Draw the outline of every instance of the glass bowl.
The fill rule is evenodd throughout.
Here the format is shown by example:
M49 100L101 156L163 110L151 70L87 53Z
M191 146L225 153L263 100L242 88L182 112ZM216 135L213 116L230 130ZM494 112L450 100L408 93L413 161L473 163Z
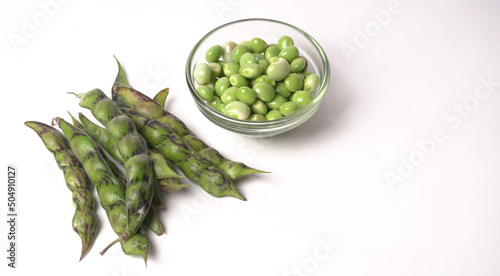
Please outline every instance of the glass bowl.
M326 54L316 40L302 30L290 24L274 20L257 18L234 21L220 26L214 29L201 38L191 51L186 64L186 80L190 91L198 108L206 118L218 126L230 131L252 137L269 137L283 133L300 125L310 118L317 111L328 88L330 77L329 63ZM268 43L276 43L283 34L290 36L299 50L300 55L305 57L308 62L308 70L312 73L316 73L320 79L320 84L310 103L295 113L275 120L263 121L257 121L241 120L224 115L208 105L196 92L197 85L194 79L193 73L197 64L206 62L205 53L212 45L221 45L228 41L233 41L237 43L257 37L261 38Z

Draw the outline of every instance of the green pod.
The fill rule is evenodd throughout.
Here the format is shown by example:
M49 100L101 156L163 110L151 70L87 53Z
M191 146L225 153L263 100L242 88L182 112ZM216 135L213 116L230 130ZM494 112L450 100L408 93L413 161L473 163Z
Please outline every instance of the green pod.
M207 159L191 149L181 138L168 127L155 120L144 117L134 110L124 109L124 111L134 122L138 130L148 143L150 147L154 148L179 168L187 178L201 186L206 192L215 197L228 196L233 196L242 200L246 199L239 193L229 177L216 167Z
M143 224L153 231L156 235L161 235L165 233L164 228L157 213L153 208L149 208L148 213L144 219ZM107 157L104 153L105 149L101 149L101 153L106 160L109 167L115 176L119 179L123 189L125 191L125 186L126 180L125 176L115 163ZM152 204L158 208L163 209L164 207L158 194L156 188L153 191L153 195ZM84 125L71 115L73 121L73 125L79 129L88 132ZM104 129L92 123L91 126L102 130L103 131L98 133L107 136L110 134ZM110 141L115 139L111 137L107 137ZM89 120L81 114L80 117ZM173 172L178 177L182 177L174 172ZM163 167L159 167L163 170L167 170ZM161 171L164 174L169 173ZM90 120L86 123L89 124ZM163 158L162 156L159 157ZM89 135L92 136L92 134ZM99 141L96 142L99 143Z
M79 118L81 122L87 131L96 141L100 143L105 150L115 159L118 161L123 162L123 158L117 146L116 141L109 133L106 129L96 124L86 117L83 113L79 113Z
M149 149L148 154L153 163L153 168L155 173L155 177L157 180L166 179L167 179L173 183L177 180L180 184L180 179L184 177L180 175L172 169L172 168L168 163L166 159L160 154L154 152L150 150Z
M166 100L169 94L169 88L165 88L156 94L153 100L159 104L159 105L164 106L165 106Z
M90 136L95 139L95 142L98 147L105 162L108 167L112 172L120 181L121 186L124 191L125 189L125 178L117 164L106 155L110 153L101 143L102 138L110 135L106 135L106 131L102 132L101 131L97 134L89 131L84 124L83 124L70 114L74 126L80 130L84 132ZM88 124L93 130L101 130L103 129L93 123L93 125ZM80 113L82 118L91 122L87 118ZM117 151L116 143L114 144ZM109 139L114 140L115 139Z
M80 236L82 243L82 248L80 256L80 261L85 257L93 245L96 238L98 221L97 217L94 211L94 200L90 188L91 182L82 165L71 149L70 145L64 134L52 127L43 123L32 121L28 121L24 124L36 132L43 142L49 152L53 154L59 168L63 171L66 184L72 193L72 200L75 210L72 221L72 226L75 232Z
M125 241L121 241L121 246L124 253L128 255L134 255L141 256L144 260L144 261L147 266L147 262L149 251L150 245L149 240L146 235L142 229L139 229L136 234L131 237Z
M148 212L146 216L143 221L143 225L146 226L159 236L165 232L161 229L164 229L163 225L157 213L154 208L149 208ZM161 199L155 186L154 188L153 193L152 205L160 209L164 209ZM114 174L120 181L122 184L123 189L125 192L125 187L126 179L124 174L120 171L116 165L112 168L110 167ZM112 161L111 163L115 164ZM138 234L136 233L134 236Z
M127 236L131 235L127 231L127 216L125 200L125 194L122 185L116 176L112 173L100 151L98 146L93 138L86 133L60 118L56 118L55 120L68 140L71 148L75 155L82 164L91 182L93 183L97 190L101 205L106 212L110 224L115 233L120 236L124 235Z
M80 261L87 255L91 248L94 243L97 231L97 227L98 223L95 212L90 208L77 205L76 210L72 219L72 227L75 232L80 236L82 243L82 248L80 256Z
M166 233L163 224L162 224L157 212L153 209L155 208L150 208L150 211L146 216L143 222L144 225L148 227L152 232L159 236L160 236Z
M152 163L147 153L148 149L146 141L137 130L132 120L122 112L116 103L105 95L100 89L94 89L82 94L76 96L80 99L79 106L89 109L94 116L106 129L116 141L118 149L123 159L123 164L127 183L125 192L127 220L126 226L127 230L124 236L122 235L101 252L103 254L110 246L119 241L126 240L138 230L147 214L152 202L154 185L154 172Z
M161 199L157 188L155 184L153 191L153 193L152 204L151 202L152 207L155 207L159 209L165 209L165 206L163 204ZM150 208L150 212L152 209L154 208Z
M177 178L165 178L163 179L158 179L158 184L161 188L167 192L174 192L186 187L188 187L188 185L184 184Z

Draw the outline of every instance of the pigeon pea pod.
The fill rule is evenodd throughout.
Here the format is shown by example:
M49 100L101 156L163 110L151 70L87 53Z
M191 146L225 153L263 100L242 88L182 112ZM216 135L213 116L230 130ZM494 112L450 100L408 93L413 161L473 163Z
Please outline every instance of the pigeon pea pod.
M145 225L153 232L157 235L160 236L166 233L166 232L161 222L160 218L158 214L154 208L150 208L150 210L146 216L143 222L144 226Z
M150 246L148 237L147 236L142 229L139 229L136 234L135 234L127 240L125 241L121 241L121 246L124 253L128 255L137 255L141 256L144 260L144 261L147 266L147 262L149 250Z
M93 122L89 119L82 113L79 113L78 117L83 125L87 131L94 139L100 143L105 150L109 153L111 157L120 162L123 162L123 157L118 149L116 141L105 128L102 127Z
M147 262L147 256L149 249L149 243L146 236L136 233L125 242L122 241L122 249L125 254L130 255L138 255L143 257L145 262ZM165 233L164 228L156 212L153 208L150 208L146 218L143 223L157 235L161 235ZM100 141L95 141L103 158L111 171L119 180L123 191L125 191L125 177L119 167L105 154L105 150L99 142ZM84 125L73 116L70 113L74 127L78 128L81 131L91 136ZM162 205L158 195L156 195L158 205Z
M58 166L63 172L67 186L72 193L72 197L73 203L76 209L72 221L72 225L75 232L80 236L82 243L82 249L80 257L80 261L85 257L94 243L96 238L98 221L94 209L94 202L90 188L91 183L82 165L72 151L68 141L63 133L50 126L43 123L32 121L28 121L24 124L34 130L42 140L49 152L53 154Z
M125 179L120 169L114 161L109 158L108 157L106 153L109 153L106 149L101 143L91 132L89 132L85 125L84 125L74 117L70 114L70 115L72 119L73 126L84 132L88 135L95 139L95 144L96 144L104 160L113 174L119 179L123 189L125 189Z
M96 188L101 205L106 212L108 219L113 230L118 235L129 235L126 232L127 219L125 203L125 194L119 181L116 176L112 173L100 151L98 146L92 138L87 134L61 118L54 118L68 140L71 148L75 155L81 163L90 180Z
M100 253L103 254L115 243L121 241L126 240L132 235L137 232L147 214L152 202L154 186L154 173L152 163L147 153L148 149L147 144L143 137L140 135L131 119L123 113L114 101L109 98L99 89L94 89L82 94L76 96L80 99L79 106L89 109L97 120L101 123L116 141L118 149L123 159L123 165L127 182L125 194L127 217L127 234L119 237Z
M176 165L184 174L187 178L201 186L206 192L215 197L228 196L232 196L242 200L246 199L241 195L232 182L232 180L219 169L213 165L210 161L191 149L179 136L168 127L155 120L146 117L131 109L123 109L123 112L129 116L134 122L138 130L148 143L154 149Z
M158 215L154 209L150 208L147 215L143 222L143 224L153 231L156 235L161 235L165 233L163 225ZM106 161L109 167L112 172L119 180L122 185L124 192L126 187L125 188L126 179L120 168L111 160L104 153L105 149L101 147L101 153ZM154 189L153 194L152 204L159 209L163 209L164 207L158 194L156 189ZM95 136L88 132L86 127L72 116L73 124L80 129L86 131L91 136L95 139ZM89 120L82 115L80 117ZM99 126L95 125L97 128L101 128ZM96 142L99 144L99 141Z
M156 179L160 187L166 191L176 191L185 187L188 185L182 183L180 180L182 177L173 170L167 162L163 155L154 152L150 150L148 153L153 163L155 174Z

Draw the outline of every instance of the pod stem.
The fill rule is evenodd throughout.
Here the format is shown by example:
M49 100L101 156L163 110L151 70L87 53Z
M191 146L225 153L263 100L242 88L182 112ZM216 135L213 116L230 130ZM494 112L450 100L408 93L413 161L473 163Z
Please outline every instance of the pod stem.
M52 119L51 124L53 126L58 125L58 127L61 119L60 117L56 117Z
M118 237L118 238L113 241L100 252L100 254L101 256L105 254L107 250L113 246L115 244L119 242L127 240L127 236L124 234L123 234Z
M67 94L71 94L75 96L80 99L82 99L85 94L86 93L82 93L78 94L74 92L67 92Z

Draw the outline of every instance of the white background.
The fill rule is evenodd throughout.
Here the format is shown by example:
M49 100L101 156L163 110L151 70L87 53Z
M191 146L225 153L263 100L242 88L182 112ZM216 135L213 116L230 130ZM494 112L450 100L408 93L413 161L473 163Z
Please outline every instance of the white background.
M0 11L2 154L3 182L0 201L2 221L7 217L6 172L8 163L18 167L18 255L17 270L8 269L6 257L1 257L0 270L12 275L65 271L78 275L435 275L443 276L496 275L500 274L500 121L500 3L496 1L250 1L232 0L187 1L2 1ZM117 71L114 54L125 68L131 84L151 96L162 88L170 87L171 91L166 108L180 118L205 141L228 157L272 173L239 179L236 183L248 201L227 198L217 199L208 197L196 186L175 194L163 195L167 209L160 214L168 233L160 237L149 235L152 245L147 269L141 259L125 256L117 245L101 257L98 252L114 238L101 207L97 208L101 224L96 242L88 256L79 263L80 240L70 227L74 210L69 192L53 158L33 131L22 125L28 119L48 123L56 115L66 118L83 110L67 91L82 92L98 87L108 93ZM246 138L214 126L198 112L185 84L184 67L189 51L201 36L222 23L250 17L264 17L288 22L308 32L322 45L330 60L331 83L322 105L310 121L283 135L267 139ZM7 256L7 223L2 223L0 230L0 256Z

